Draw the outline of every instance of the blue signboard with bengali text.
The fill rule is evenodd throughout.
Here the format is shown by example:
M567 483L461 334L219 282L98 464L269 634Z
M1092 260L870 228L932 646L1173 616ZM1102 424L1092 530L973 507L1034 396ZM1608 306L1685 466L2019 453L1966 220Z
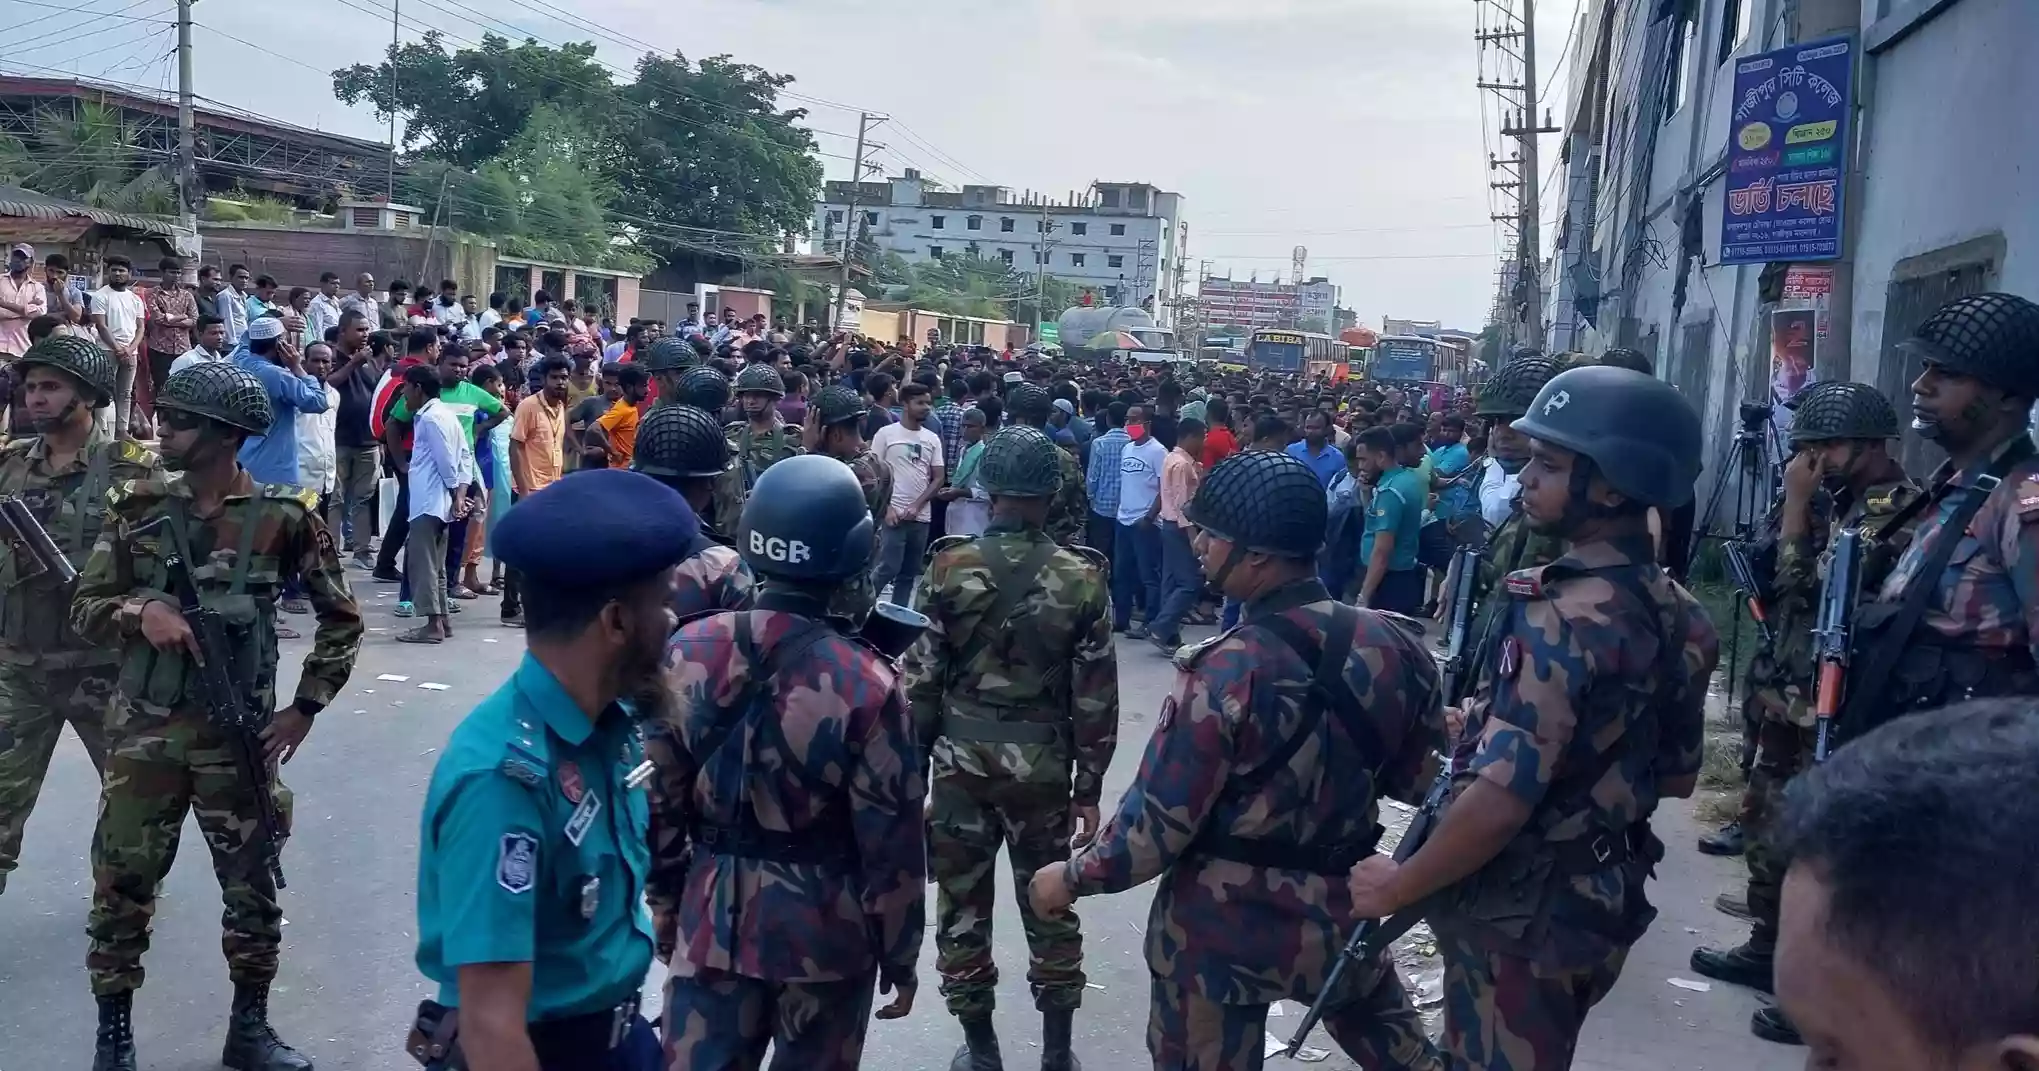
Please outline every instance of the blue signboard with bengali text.
M1832 260L1841 256L1851 88L1855 43L1848 36L1792 45L1736 61L1722 214L1720 263L1727 264Z

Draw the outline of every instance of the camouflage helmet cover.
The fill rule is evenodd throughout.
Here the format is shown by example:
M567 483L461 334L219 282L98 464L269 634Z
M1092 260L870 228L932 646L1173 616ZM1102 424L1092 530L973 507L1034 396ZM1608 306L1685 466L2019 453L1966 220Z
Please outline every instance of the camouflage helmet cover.
M737 375L734 386L735 392L739 395L750 393L766 393L778 398L785 394L784 381L780 373L769 365L753 363L743 368Z
M2007 293L1983 293L1953 300L1932 314L1899 347L1909 355L1959 375L1968 376L2024 398L2039 398L2039 304Z
M686 339L675 336L668 336L657 341L651 346L645 360L646 371L653 373L682 370L691 366L696 362L696 352Z
M1061 487L1059 449L1045 433L1034 427L1019 425L999 429L986 440L977 478L985 491L993 495L1019 497L1046 497L1055 494Z
M1480 387L1476 410L1478 416L1515 417L1525 413L1543 386L1566 367L1560 360L1539 354L1517 357L1504 365Z
M867 414L867 410L861 398L855 390L841 385L831 385L820 392L813 401L821 425L825 427L855 421L861 421Z
M730 455L729 444L714 416L696 407L682 404L655 407L643 418L638 431L631 466L635 470L652 476L674 478L716 477L727 468Z
M728 379L718 370L703 366L687 369L681 378L678 403L693 406L712 413L719 411L728 404L732 395Z
M1855 382L1829 381L1814 384L1802 391L1792 403L1793 415L1789 438L1794 443L1849 439L1878 440L1897 438L1900 433L1898 416L1890 402L1872 386Z
M16 363L20 370L37 365L50 367L76 378L92 397L88 399L93 407L105 406L112 397L116 386L118 369L113 357L105 348L90 340L73 335L54 334L32 345Z
M1212 468L1183 512L1189 523L1248 551L1307 559L1314 558L1323 546L1328 522L1328 506L1323 486L1311 468L1299 459L1284 453L1249 451L1230 456Z
M176 409L202 416L260 435L267 434L274 420L274 413L266 388L253 374L228 362L210 361L191 366L170 375L155 402L158 408Z

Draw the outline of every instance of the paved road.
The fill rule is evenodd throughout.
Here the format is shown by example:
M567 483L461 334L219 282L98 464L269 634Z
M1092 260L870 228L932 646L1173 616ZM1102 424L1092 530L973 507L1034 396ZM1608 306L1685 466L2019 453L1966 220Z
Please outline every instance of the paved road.
M363 585L372 629L351 687L321 720L304 753L284 773L297 795L297 833L288 850L285 947L273 1004L278 1028L328 1070L411 1067L399 1046L411 1009L430 992L411 964L418 811L438 748L473 703L503 681L521 651L522 633L493 625L494 602L470 603L452 643L433 649L394 644L393 587ZM25 857L0 905L0 1069L83 1067L90 1059L95 1014L82 968L90 887L85 863L96 799L89 763L67 736L26 837ZM1799 1066L1802 1055L1749 1039L1744 1026L1754 998L1724 985L1702 994L1669 986L1668 976L1691 977L1684 958L1696 940L1736 938L1735 925L1705 905L1733 877L1734 865L1693 854L1691 822L1680 812L1659 819L1673 852L1652 892L1664 914L1632 956L1621 984L1591 1020L1579 1066L1586 1071L1630 1071L1666 1067L1778 1071ZM158 908L149 979L136 1004L136 1029L143 1068L153 1071L215 1069L230 992L218 941L218 892L194 824ZM1149 893L1137 891L1081 905L1093 985L1078 1023L1078 1053L1095 1069L1143 1067L1147 977L1140 951ZM935 993L931 936L923 960L921 1003L908 1021L873 1025L868 1064L900 1071L945 1069L957 1036ZM1120 657L1125 704L1120 751L1107 779L1108 806L1129 781L1172 671L1146 643L1126 643ZM1038 1029L1024 983L1024 945L1010 901L998 919L997 955L1003 970L999 1023L1010 1067L1033 1067ZM292 642L283 659L290 677L305 645ZM1340 1054L1313 1066L1351 1069Z

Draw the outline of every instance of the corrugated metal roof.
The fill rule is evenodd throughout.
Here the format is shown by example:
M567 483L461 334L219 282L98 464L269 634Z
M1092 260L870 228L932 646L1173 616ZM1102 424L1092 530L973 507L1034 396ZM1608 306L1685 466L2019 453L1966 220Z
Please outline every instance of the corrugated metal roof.
M114 212L56 198L20 187L0 186L0 216L55 220L86 218L98 224L128 228L166 237L175 236L180 230L178 223L171 219Z

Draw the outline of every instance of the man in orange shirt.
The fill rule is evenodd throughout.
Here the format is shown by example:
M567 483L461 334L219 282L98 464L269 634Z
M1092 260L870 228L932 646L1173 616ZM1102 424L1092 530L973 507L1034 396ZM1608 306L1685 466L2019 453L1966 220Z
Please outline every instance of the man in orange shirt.
M510 434L509 458L512 486L512 503L557 481L563 474L566 425L566 401L569 393L571 364L567 358L555 355L542 358L536 369L542 387L539 392L525 396L517 405ZM512 566L505 569L501 609L504 624L522 625L521 600L522 575ZM631 436L634 444L634 419Z
M1160 612L1148 626L1153 644L1172 657L1181 644L1180 626L1202 591L1203 579L1200 561L1192 546L1190 531L1183 516L1183 508L1194 498L1204 471L1199 459L1208 444L1204 423L1186 417L1177 424L1177 447L1169 451L1163 463L1160 490L1159 527L1162 552L1162 592Z
M637 430L648 395L649 377L645 370L635 362L619 367L618 381L624 395L587 430L588 446L605 450L610 468L629 468L633 453Z

